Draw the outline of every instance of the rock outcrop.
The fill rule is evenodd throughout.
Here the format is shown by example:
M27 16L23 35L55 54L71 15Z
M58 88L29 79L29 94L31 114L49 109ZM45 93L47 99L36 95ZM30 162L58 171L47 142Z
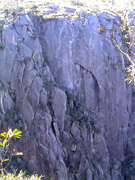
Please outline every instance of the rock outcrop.
M52 178L56 180L116 180L133 179L135 175L132 167L130 174L128 170L129 166L134 163L135 150L134 149L134 139L135 135L134 130L135 123L134 112L134 93L131 87L127 86L124 80L124 75L125 59L115 48L112 42L112 31L115 27L117 42L120 42L122 35L120 28L121 20L116 16L105 13L96 15L88 15L79 19L75 19L69 22L65 18L47 19L40 18L33 15L20 15L18 19L9 26L1 31L0 48L0 106L1 126L6 126L17 127L23 131L22 141L19 145L24 154L24 159L27 163L30 170L35 172L44 174L47 180Z

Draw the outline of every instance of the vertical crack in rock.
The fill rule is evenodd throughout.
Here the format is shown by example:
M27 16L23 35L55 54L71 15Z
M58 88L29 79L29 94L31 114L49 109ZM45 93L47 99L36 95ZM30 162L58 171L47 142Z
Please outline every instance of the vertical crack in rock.
M21 129L24 134L20 143L17 148L21 147L24 154L23 158L27 163L30 170L44 175L49 180L52 178L58 180L96 180L100 179L105 180L123 180L126 178L132 179L129 174L127 169L131 167L134 162L135 153L134 148L134 130L135 124L134 119L134 95L131 88L126 86L124 79L123 72L116 68L118 53L110 40L110 32L114 26L115 20L119 21L116 16L109 14L102 13L97 16L93 15L86 16L87 22L82 23L79 19L74 19L72 24L65 19L61 18L46 20L34 16L22 15L13 23L12 28L8 27L2 31L2 39L4 39L4 49L0 49L1 56L0 57L0 93L1 101L0 106L1 128L9 126ZM98 30L99 26L105 26L104 32ZM117 36L118 42L121 38L119 34L120 30L118 29ZM122 62L125 60L120 56ZM130 174L134 175L133 170Z

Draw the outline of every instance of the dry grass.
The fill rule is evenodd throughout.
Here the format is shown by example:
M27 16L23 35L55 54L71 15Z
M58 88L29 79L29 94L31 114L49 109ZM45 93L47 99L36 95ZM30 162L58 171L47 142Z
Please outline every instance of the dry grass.
M111 11L123 16L123 13L126 11L131 11L134 7L135 9L135 1L133 0L92 0L0 0L0 16L1 18L5 18L5 13L6 15L8 9L8 13L13 14L11 13L15 14L16 11L20 11L26 12L30 10L32 8L36 8L37 6L39 11L44 9L48 7L50 7L50 5L58 5L59 7L59 11L65 10L64 9L64 7L68 7L75 8L78 10L82 11L83 10L90 12L94 12ZM5 12L6 10L6 13Z

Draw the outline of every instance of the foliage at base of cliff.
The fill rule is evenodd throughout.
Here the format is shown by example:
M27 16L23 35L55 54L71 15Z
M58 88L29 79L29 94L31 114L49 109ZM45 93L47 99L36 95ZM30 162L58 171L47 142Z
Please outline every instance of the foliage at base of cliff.
M39 175L34 174L30 176L25 176L25 173L21 171L20 172L17 176L16 173L8 173L5 175L4 173L0 174L0 180L41 180L42 178L42 176L37 176Z

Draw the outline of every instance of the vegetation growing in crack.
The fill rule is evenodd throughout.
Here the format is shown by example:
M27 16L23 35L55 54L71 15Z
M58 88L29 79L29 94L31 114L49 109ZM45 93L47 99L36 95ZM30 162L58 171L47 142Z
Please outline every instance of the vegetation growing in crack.
M134 154L129 152L128 154L127 152L127 155L124 161L121 162L121 172L123 175L125 179L134 179L135 177L135 155Z
M134 31L135 27L134 23L133 25L129 24L131 23L130 14L126 14L126 17L121 24L120 27L122 33L122 37L119 43L117 42L116 37L116 26L114 26L112 33L112 40L114 44L118 51L128 59L128 64L125 69L125 80L129 85L132 81L133 83L133 89L135 92L135 59L134 61L135 55L134 48L135 44L135 40L134 38L135 34ZM125 47L122 46L124 45Z
M4 50L5 48L4 44L0 44L0 49Z
M86 122L88 121L88 117L86 117L84 108L82 104L76 100L75 99L73 94L71 93L66 89L65 88L65 92L67 96L67 115L71 115L72 117L72 121L78 121L84 123L82 122Z

